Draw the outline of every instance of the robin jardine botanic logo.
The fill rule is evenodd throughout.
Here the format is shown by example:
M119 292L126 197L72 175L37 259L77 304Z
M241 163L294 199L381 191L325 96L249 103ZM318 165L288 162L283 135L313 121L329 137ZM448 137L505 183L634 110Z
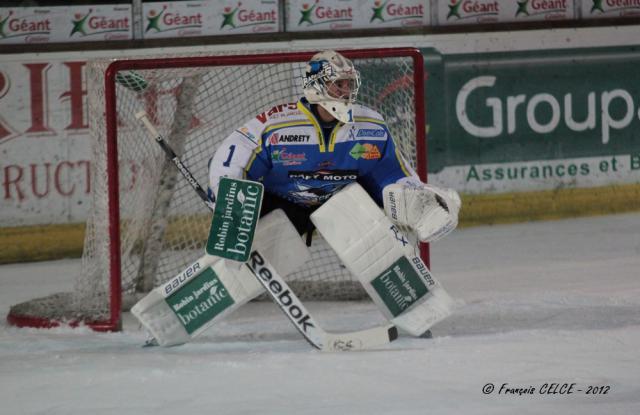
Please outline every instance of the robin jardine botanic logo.
M244 8L242 7L243 3L239 1L235 7L228 6L224 7L222 16L223 20L220 29L227 27L233 29L251 26L276 24L277 20L277 11L275 8L271 10L259 10Z
M165 4L159 12L155 9L150 9L146 16L147 24L145 29L145 33L152 31L159 32L163 32L176 30L185 32L182 34L190 34L189 30L197 29L198 30L202 28L203 23L202 14L198 12L183 14L182 13L170 11Z

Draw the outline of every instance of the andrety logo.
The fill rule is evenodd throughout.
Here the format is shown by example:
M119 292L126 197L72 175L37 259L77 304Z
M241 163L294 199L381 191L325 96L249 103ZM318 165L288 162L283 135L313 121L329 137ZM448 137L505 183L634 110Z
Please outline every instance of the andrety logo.
M180 34L199 34L202 27L202 14L199 12L191 14L183 15L178 12L172 12L168 11L167 5L163 5L162 11L158 12L154 9L149 10L146 16L148 23L145 29L145 33L155 30L157 32L163 32L175 30L180 31Z
M310 139L310 135L300 134L289 134L281 135L278 133L274 133L269 140L270 144L275 145L279 143L308 143Z
M238 2L236 7L234 8L227 6L223 8L223 21L219 29L229 26L232 29L241 28L251 26L276 24L277 20L277 13L275 9L267 11L259 11L251 9L242 8L242 2Z

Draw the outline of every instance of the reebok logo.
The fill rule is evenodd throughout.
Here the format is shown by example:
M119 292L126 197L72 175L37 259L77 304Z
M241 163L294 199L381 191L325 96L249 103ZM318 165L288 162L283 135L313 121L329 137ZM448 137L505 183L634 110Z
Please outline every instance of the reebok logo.
M279 305L296 323L301 331L307 333L309 328L316 328L311 318L297 298L293 297L288 289L283 291L283 285L277 280L282 278L267 264L265 260L257 251L253 251L247 264L254 273L264 282L266 287L277 301Z

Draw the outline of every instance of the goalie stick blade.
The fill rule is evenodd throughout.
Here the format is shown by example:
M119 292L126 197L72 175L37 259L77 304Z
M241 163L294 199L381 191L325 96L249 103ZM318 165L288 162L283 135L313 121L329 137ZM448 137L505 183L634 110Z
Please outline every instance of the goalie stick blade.
M398 329L393 325L386 325L349 333L326 333L325 340L321 351L353 351L362 350L385 345L390 343L398 338Z

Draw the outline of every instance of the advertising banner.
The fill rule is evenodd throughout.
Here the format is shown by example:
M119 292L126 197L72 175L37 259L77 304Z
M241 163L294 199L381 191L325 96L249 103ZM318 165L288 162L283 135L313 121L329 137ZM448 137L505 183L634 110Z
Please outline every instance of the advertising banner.
M584 19L598 19L605 18L628 17L636 17L640 16L640 0L581 0L581 17Z
M428 77L426 81L429 177L431 183L452 186L462 193L479 194L579 188L640 183L640 73L636 69L640 61L640 53L632 47L442 55L435 49L423 49ZM0 61L0 227L42 224L82 223L88 216L92 183L90 174L91 142L87 109L86 60L101 55L77 52L70 54L11 55ZM362 67L363 77L372 81L375 76Z
M428 59L429 82L427 86L428 106L430 179L453 187L462 192L474 193L546 190L601 186L640 182L640 75L636 69L640 61L640 53L630 48L607 48L517 53L454 55Z
M67 59L53 59L42 56L29 59L4 61L0 62L0 227L27 225L41 223L75 223L85 221L89 210L91 186L90 169L90 140L86 102L85 61L71 57Z
M59 42L80 42L122 40L133 39L132 8L130 4L120 5L93 5L63 6L35 8L29 7L16 7L12 8L0 7L0 44L54 43Z
M448 1L436 1L438 25L450 25L483 24L509 22L543 21L556 20L571 20L577 18L576 9L573 0L448 0Z
M422 0L309 0L288 0L286 4L286 20L285 27L287 32L317 31L403 27L414 27L427 26L431 24L429 1Z
M165 2L159 2L143 3L143 38L174 38L196 36L205 36L229 34L279 32L281 26L279 13L278 0L232 0L210 1Z

